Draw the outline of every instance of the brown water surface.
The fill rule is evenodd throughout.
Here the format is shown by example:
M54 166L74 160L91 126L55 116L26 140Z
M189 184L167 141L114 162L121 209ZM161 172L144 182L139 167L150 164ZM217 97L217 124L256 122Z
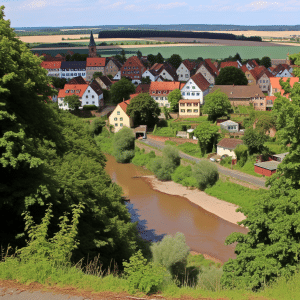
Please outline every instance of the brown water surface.
M247 229L235 225L222 219L194 204L184 197L169 195L153 190L145 178L133 178L136 176L151 175L151 172L140 167L130 164L118 164L112 156L106 155L108 160L106 164L106 170L114 182L121 186L124 192L124 196L128 197L130 201L128 208L132 216L132 221L138 221L138 227L143 238L152 241L156 241L161 240L164 235L180 232L184 233L188 246L194 251L212 256L224 262L231 258L235 258L234 249L234 245L225 246L224 243L227 236L233 232L239 232L246 233Z

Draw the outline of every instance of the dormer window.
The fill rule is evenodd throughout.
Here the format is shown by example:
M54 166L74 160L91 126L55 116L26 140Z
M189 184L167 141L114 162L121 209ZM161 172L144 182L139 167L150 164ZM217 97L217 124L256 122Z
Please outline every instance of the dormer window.
M156 91L152 91L153 95L155 92Z
M160 92L162 91L158 91L158 94L162 93Z
M74 90L71 90L71 93L74 93Z
M90 93L90 90L88 90L88 93Z
M66 93L69 93L69 90L66 90Z
M80 93L80 90L76 90L76 93Z

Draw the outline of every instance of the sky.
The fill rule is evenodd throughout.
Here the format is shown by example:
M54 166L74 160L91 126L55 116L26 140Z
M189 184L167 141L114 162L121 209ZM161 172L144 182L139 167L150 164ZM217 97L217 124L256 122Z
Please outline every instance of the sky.
M40 27L83 26L120 25L159 24L222 24L245 25L298 25L300 22L299 16L300 10L300 0L253 1L249 0L146 0L34 0L2 0L0 4L5 6L4 13L6 19L10 19L11 23L11 27Z

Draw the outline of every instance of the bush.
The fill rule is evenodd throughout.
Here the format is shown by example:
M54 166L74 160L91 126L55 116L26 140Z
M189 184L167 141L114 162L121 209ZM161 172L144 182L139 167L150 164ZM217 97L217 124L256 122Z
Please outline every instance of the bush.
M179 168L178 166L172 175L171 174L171 179L175 182L180 184L184 186L191 187L197 187L197 182L195 178L193 177L192 176L192 170L191 166L179 166Z
M238 165L242 167L244 166L247 160L248 156L248 147L245 145L241 144L237 146L234 151L236 155L237 159Z
M207 161L200 161L200 162L193 166L192 172L193 176L196 180L197 184L197 186L200 190L204 190L208 187L210 187L214 185L218 180L219 179L219 175L217 167L212 163Z
M153 263L147 263L147 259L143 257L141 250L140 250L130 258L129 262L123 262L124 269L129 287L129 292L134 293L138 290L138 291L143 292L147 294L157 292L163 281L164 277L165 270L162 266L158 264L154 265Z
M102 129L105 125L105 121L99 118L98 118L94 120L93 121L91 124L90 130L93 134L94 135L99 135L102 131Z
M198 281L197 288L204 290L214 291L214 292L222 290L221 279L223 273L223 269L222 268L218 268L214 266L210 266L212 267L202 267L200 272L198 276Z
M172 162L171 160L165 159L161 157L157 157L151 161L149 166L151 171L154 173L157 178L157 179L165 181L171 180L171 175L174 171L176 167Z
M156 157L155 152L153 151L148 152L150 153L145 154L145 150L144 149L140 150L137 146L136 148L135 155L131 162L136 165L139 166L147 166L152 159Z
M128 163L134 157L135 153L134 149L135 145L135 136L130 128L126 127L124 127L114 135L113 146L113 154L115 157L117 162L122 163Z
M229 156L225 158L220 161L220 165L224 166L229 165L231 165L232 161L232 157L230 156Z
M84 105L83 108L83 110L98 110L98 107L95 105Z
M177 263L181 262L186 263L186 260L189 253L189 248L186 243L185 237L183 233L177 232L174 236L168 235L163 238L162 241L155 243L151 246L151 251L153 256L153 260L154 264L159 264L163 266L171 273L172 273L172 267Z
M180 157L178 149L176 147L169 145L168 145L164 147L163 152L163 157L167 159L171 160L171 161L174 165L175 166L179 166L180 164Z

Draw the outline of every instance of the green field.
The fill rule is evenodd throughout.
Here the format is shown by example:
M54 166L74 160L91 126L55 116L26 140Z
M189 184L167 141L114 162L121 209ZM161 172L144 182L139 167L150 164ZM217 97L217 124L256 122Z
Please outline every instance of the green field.
M300 46L271 46L257 47L235 46L173 46L167 47L152 47L136 48L124 49L128 56L134 55L139 49L143 55L153 54L156 55L159 51L163 57L167 58L174 54L178 54L184 59L190 58L191 59L195 59L199 57L216 59L220 59L236 55L234 54L239 53L242 59L255 58L261 58L264 56L268 56L272 59L285 59L289 51L290 54L299 53L300 51ZM111 52L117 53L121 51L121 49L108 49L102 50L97 50L97 53L104 57L106 56L115 55ZM35 52L51 52L56 55L58 53L64 53L68 50L61 50L57 49L48 51L46 50L37 51L33 49L31 49ZM76 50L76 52L83 54L83 53L88 54L88 49Z

